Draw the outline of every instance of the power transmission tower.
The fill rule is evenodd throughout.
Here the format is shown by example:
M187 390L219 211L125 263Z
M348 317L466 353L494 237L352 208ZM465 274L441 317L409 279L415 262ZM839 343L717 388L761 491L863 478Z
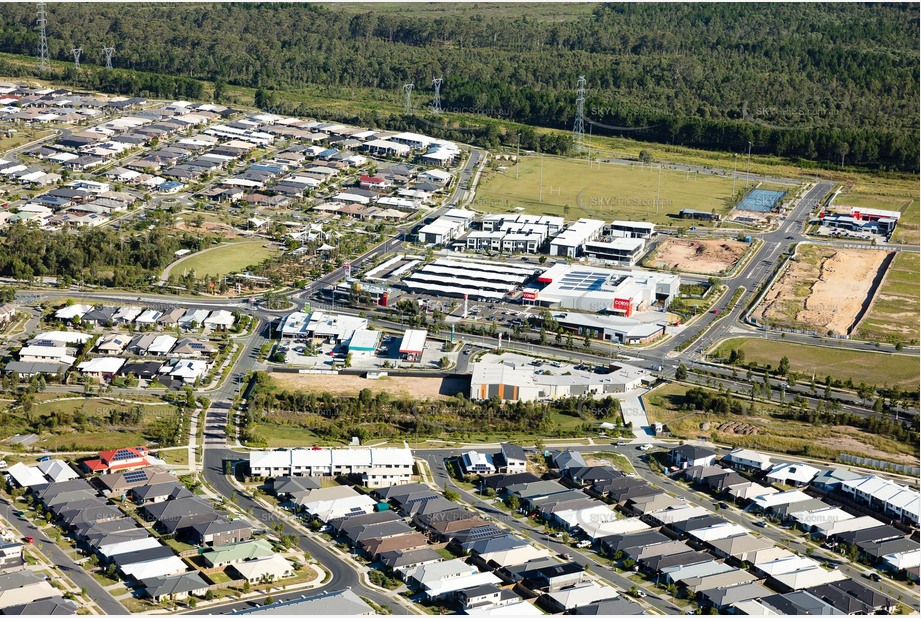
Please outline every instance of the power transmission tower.
M433 113L438 114L442 112L440 97L440 89L443 82L443 79L441 77L433 79L432 83L434 87L435 93L432 109Z
M113 69L112 62L112 57L115 51L114 46L110 47L108 46L104 46L103 51L105 55L106 61L106 69Z
M46 29L45 2L38 2L38 13L37 23L39 30L38 71L50 71L50 65Z
M75 69L79 70L80 66L80 57L82 53L82 48L71 48L71 52L74 58L75 64Z
M575 119L573 131L573 136L574 144L577 150L583 150L585 140L584 129L584 113L585 91L585 76L583 75L578 77Z
M407 83L409 84L404 84L403 88L405 95L405 114L412 114L412 105L411 94L414 87L414 83Z

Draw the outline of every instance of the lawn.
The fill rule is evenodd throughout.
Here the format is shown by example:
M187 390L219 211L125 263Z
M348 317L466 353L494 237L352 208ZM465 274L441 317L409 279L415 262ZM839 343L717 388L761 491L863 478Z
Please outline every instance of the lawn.
M219 276L241 271L247 267L257 265L265 260L278 254L278 249L265 246L266 242L261 240L229 243L188 256L170 265L164 274L172 273L179 275L194 271L196 276L200 277L208 275Z
M859 337L864 339L888 341L917 342L919 338L919 329L918 316L921 309L921 285L919 285L919 253L899 252L890 266L868 312L857 328Z
M734 204L731 178L662 170L658 212L655 206L661 173L657 167L640 167L595 163L590 168L586 160L535 155L521 158L517 180L514 164L510 162L504 171L492 170L485 172L478 188L474 208L489 212L522 212L530 214L563 216L570 220L586 217L608 220L619 219L654 222L660 224L675 224L679 222L677 215L682 208L727 213Z
M674 437L682 439L703 439L726 445L770 452L807 456L834 461L842 453L908 464L916 463L919 455L917 440L902 442L886 436L872 434L850 426L813 424L782 417L780 405L755 403L753 413L740 415L707 413L685 409L687 386L671 383L657 388L643 396L650 423L663 423Z
M761 365L769 364L776 367L783 355L789 359L791 370L810 376L814 373L819 382L827 375L845 381L849 378L856 384L862 382L877 386L887 385L916 390L919 386L918 361L916 356L869 351L856 351L826 346L816 346L756 338L734 338L723 343L717 350L726 357L734 348L744 350L746 362L755 362Z
M296 447L319 445L328 445L343 446L343 442L318 437L312 430L266 423L258 423L255 428L255 435L260 442L264 442L267 448Z

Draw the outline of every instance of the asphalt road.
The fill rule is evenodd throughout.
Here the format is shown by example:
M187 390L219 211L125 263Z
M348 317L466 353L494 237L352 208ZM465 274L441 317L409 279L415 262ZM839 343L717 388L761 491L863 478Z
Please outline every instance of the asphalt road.
M917 595L912 596L904 589L897 588L885 579L876 584L863 576L867 569L859 565L851 565L843 556L824 549L817 549L801 542L798 535L791 535L784 528L770 524L762 528L754 524L761 519L732 506L728 509L715 508L721 500L693 490L655 472L650 467L650 454L641 452L633 445L618 447L612 445L570 446L573 450L589 452L616 452L626 457L634 467L639 478L676 496L691 504L704 507L725 518L746 528L749 533L762 536L781 546L804 555L809 554L819 560L832 560L849 577L894 599L903 596L902 601L916 612L920 609ZM442 487L449 487L461 493L466 501L495 519L502 521L524 536L545 545L557 553L567 552L580 564L593 563L591 570L625 590L636 584L612 569L591 560L581 553L549 536L538 531L474 494L456 486L450 478L445 466L445 459L460 453L459 449L414 450L415 456L426 460L437 484ZM682 613L679 609L667 601L667 597L659 599L651 594L645 600L669 614ZM793 462L797 461L780 456L772 458L778 462Z
M464 500L493 519L500 521L525 538L544 546L557 555L565 553L569 554L574 561L584 566L589 565L590 571L613 584L621 590L629 590L635 583L606 565L591 558L563 543L535 529L485 500L481 499L478 495L457 486L451 481L445 468L444 458L454 453L459 455L459 451L434 450L430 451L414 451L414 456L425 459L434 475L435 482L442 488L449 488L461 494ZM666 599L651 594L644 600L667 614L680 614L681 610Z
M105 590L83 567L78 565L60 548L29 521L16 515L14 512L22 509L12 506L4 499L0 499L0 512L17 530L21 537L32 536L36 545L41 545L41 553L62 570L76 586L86 589L89 595L105 614L114 615L125 615L131 613Z

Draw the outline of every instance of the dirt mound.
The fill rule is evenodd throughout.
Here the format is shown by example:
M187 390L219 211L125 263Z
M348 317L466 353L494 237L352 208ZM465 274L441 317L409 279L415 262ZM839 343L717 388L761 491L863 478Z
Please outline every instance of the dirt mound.
M650 266L661 268L675 268L679 270L707 274L717 274L731 269L740 258L744 255L748 245L739 241L717 240L696 240L669 238L659 247L650 262Z
M741 435L745 436L756 435L759 430L755 427L746 423L732 421L724 423L719 426L718 431L722 433L726 433L734 435Z

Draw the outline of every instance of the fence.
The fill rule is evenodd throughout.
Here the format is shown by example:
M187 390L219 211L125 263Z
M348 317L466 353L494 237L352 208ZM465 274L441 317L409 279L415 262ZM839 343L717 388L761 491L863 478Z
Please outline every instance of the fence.
M900 464L846 454L841 454L837 457L842 462L884 470L913 476L917 476L921 475L921 467Z

